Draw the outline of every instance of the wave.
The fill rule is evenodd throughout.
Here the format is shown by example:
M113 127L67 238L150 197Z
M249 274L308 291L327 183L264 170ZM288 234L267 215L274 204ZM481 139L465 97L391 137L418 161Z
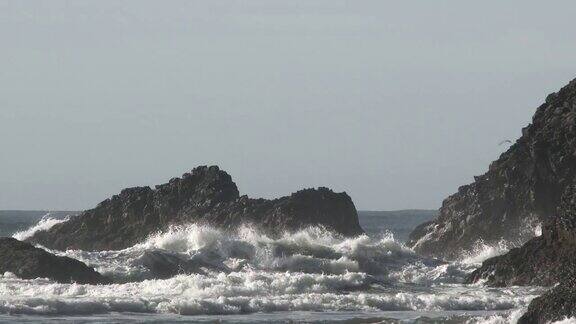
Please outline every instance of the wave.
M498 314L486 317L474 318L467 321L467 324L504 324L517 323L526 310L525 308L521 308L502 314Z
M36 224L26 230L17 232L12 235L12 237L19 240L23 240L27 239L31 237L36 233L40 231L44 231L48 230L55 225L61 223L65 222L69 220L68 216L62 219L52 218L48 212L47 214L43 216L41 220Z
M354 238L344 237L320 227L312 227L277 237L270 237L250 226L243 226L232 232L204 225L173 226L166 231L153 234L145 241L123 250L94 252L75 250L50 252L80 260L114 280L115 284L102 286L55 283L45 279L23 280L8 274L0 275L0 313L52 315L56 314L75 315L117 312L200 315L213 315L287 311L356 311L365 312L388 311L504 311L526 307L531 300L542 293L542 289L517 287L501 289L462 285L464 278L486 258L502 252L509 246L505 244L493 247L480 244L474 254L464 256L460 261L449 263L419 256L398 241L388 232L375 236L362 235ZM46 218L30 229L21 233L20 238L50 227L57 222ZM496 318L485 318L497 323Z
M271 272L265 271L245 271L213 275L181 275L165 280L147 280L143 282L96 286L92 285L58 284L44 279L22 280L9 275L0 277L0 313L21 314L90 314L114 312L155 313L172 313L186 315L213 314L241 314L259 312L294 311L378 311L501 310L523 307L537 294L533 290L521 288L514 294L491 289L439 287L431 291L389 291L385 290L369 291L353 291L364 286L367 279L366 274L352 273L337 275Z
M163 260L168 257L185 260L174 266L182 268L183 262L187 262L188 268L196 270L187 272L205 273L207 271L240 271L244 269L311 273L342 274L350 272L368 273L374 281L389 284L416 284L425 285L462 283L468 274L475 270L485 259L506 253L514 245L504 241L494 245L479 243L472 253L461 256L459 261L449 263L419 256L410 249L395 240L393 235L387 232L375 237L364 235L353 238L347 238L319 227L312 227L293 233L286 233L278 238L272 238L249 226L242 226L237 231L231 232L204 225L191 224L184 226L175 226L166 231L153 234L145 241L130 248L118 251L87 252L79 250L51 251L56 254L71 257L84 262L118 282L124 282L158 278L142 260L160 255Z
M498 256L505 254L512 248L518 245L507 241L502 240L494 245L487 244L481 241L476 244L472 251L462 256L460 260L461 263L468 264L477 267L481 265L485 260Z
M130 248L118 251L89 252L76 250L56 251L51 252L80 260L119 282L123 282L157 278L151 270L150 263L158 261L174 263L174 267L192 269L197 273L251 270L335 274L345 274L351 272L365 273L374 281L388 284L409 283L456 283L463 282L465 276L473 270L469 265L453 265L437 260L422 257L395 240L392 234L387 233L374 237L363 235L353 238L348 238L318 227L312 227L293 233L287 233L278 238L272 238L249 226L242 226L235 233L208 226L193 224L184 226L175 226L166 231L152 235L145 241Z

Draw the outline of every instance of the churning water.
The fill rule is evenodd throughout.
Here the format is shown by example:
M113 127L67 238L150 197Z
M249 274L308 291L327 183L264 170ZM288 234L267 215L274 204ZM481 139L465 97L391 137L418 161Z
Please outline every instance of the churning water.
M205 226L191 225L178 227L150 236L146 241L121 251L88 252L75 250L51 252L81 260L115 281L114 285L99 285L59 284L46 279L22 280L9 273L0 274L0 322L22 321L117 322L265 322L396 322L505 323L514 322L533 298L542 293L542 289L535 287L490 288L479 285L462 285L463 279L485 259L506 251L506 245L480 246L477 252L456 262L446 263L418 256L393 237L395 233L379 225L378 217L361 218L362 226L380 229L355 238L345 238L320 228L310 228L273 239L249 227L243 227L232 233ZM147 253L162 253L188 260L197 266L192 274L183 273L168 279L157 279L141 262ZM39 230L44 230L61 221L45 218L30 228L13 235L22 239ZM381 223L390 224L391 219L382 219ZM398 223L406 221L399 218Z

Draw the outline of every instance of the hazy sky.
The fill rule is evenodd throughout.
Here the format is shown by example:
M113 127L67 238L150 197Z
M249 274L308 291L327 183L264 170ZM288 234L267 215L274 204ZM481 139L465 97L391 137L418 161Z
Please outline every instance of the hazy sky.
M576 35L573 28L576 11L576 1L364 1L314 0L194 1L66 1L0 1L0 209L87 209L127 186L160 184L198 165L218 164L232 175L242 193L255 197L278 197L305 187L328 186L338 191L347 191L360 209L438 208L445 197L487 170L489 163L506 149L498 144L503 139L516 139L546 95L576 77Z

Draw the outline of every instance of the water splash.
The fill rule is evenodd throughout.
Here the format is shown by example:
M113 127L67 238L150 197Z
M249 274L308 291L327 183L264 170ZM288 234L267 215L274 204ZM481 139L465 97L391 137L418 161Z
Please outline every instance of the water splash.
M48 230L55 225L61 223L65 222L69 220L69 216L62 219L52 218L50 213L46 213L38 223L31 227L25 230L14 233L12 237L19 240L24 240L31 237L36 233L40 231L44 231Z
M313 227L275 237L270 237L250 226L243 226L234 231L227 231L208 226L193 224L173 227L164 232L155 233L142 242L124 250L93 252L74 250L50 252L78 259L115 280L116 284L105 286L58 284L45 279L21 280L10 274L0 275L0 313L23 314L90 314L118 312L200 315L213 314L239 314L276 311L355 312L407 311L414 312L488 311L499 312L526 307L531 300L542 292L540 288L520 287L501 289L462 285L464 278L484 259L504 252L508 246L503 243L495 246L479 245L475 252L452 263L421 257L399 242L388 232L373 236L344 237L320 227ZM167 279L154 279L149 269L138 262L149 252L165 253L198 263L198 272L186 272ZM483 317L490 323L499 323L497 315ZM40 229L49 228L46 221L35 225Z
M522 316L525 312L526 308L520 308L515 310L508 312L504 314L498 314L486 317L474 318L467 321L467 324L512 324L517 323Z
M482 241L478 242L471 252L463 256L460 260L461 263L477 267L481 265L487 259L502 255L507 253L511 248L515 247L515 245L505 240L502 240L495 244L487 244Z

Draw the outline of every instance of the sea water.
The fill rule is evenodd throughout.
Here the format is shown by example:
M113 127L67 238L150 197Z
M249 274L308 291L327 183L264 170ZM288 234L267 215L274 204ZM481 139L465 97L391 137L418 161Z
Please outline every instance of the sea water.
M407 216L392 218L360 213L360 221L369 234L353 238L346 238L319 227L314 227L272 238L250 227L241 227L233 234L215 228L190 224L154 234L139 244L120 251L91 252L75 250L49 252L81 260L118 283L110 285L59 284L46 279L22 280L9 273L0 274L0 322L68 322L72 323L211 322L249 323L260 322L340 322L353 323L376 322L429 323L513 323L520 317L531 300L544 292L540 287L491 288L480 285L463 285L464 278L487 258L506 252L508 246L504 243L493 246L480 245L476 252L451 263L420 257L402 243L407 234ZM149 271L137 261L148 251L161 251L200 261L198 273L178 275L169 279L154 279ZM22 240L67 219L45 217L28 228L11 235Z

